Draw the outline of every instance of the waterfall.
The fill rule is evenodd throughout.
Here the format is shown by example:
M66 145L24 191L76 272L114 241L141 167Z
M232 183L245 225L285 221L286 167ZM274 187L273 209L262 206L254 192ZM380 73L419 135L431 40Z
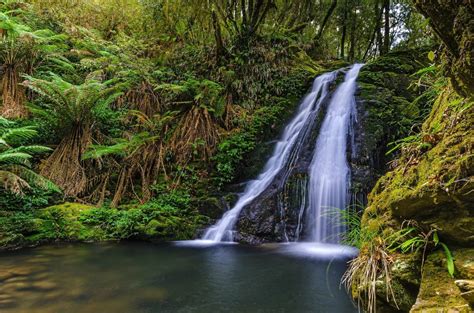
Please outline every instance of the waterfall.
M204 240L218 241L233 241L233 235L232 231L238 218L239 214L243 208L257 198L272 182L278 173L285 169L290 161L292 153L298 146L299 140L312 121L311 119L319 110L321 103L328 93L329 85L336 79L337 71L318 76L314 81L311 92L304 98L300 105L297 114L286 127L280 140L276 145L272 155L265 165L263 170L256 180L249 181L234 207L225 213L221 219L213 226L206 231L203 237Z
M308 206L306 210L306 239L314 242L339 243L340 235L345 231L336 209L345 209L348 203L350 182L350 170L347 159L347 143L355 110L355 100L356 80L362 64L355 64L346 74L344 82L337 88L332 97L324 120L320 130L309 171L310 178Z

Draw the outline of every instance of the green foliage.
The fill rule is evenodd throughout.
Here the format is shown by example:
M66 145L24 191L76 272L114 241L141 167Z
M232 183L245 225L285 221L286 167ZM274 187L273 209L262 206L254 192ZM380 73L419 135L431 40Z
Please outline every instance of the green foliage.
M275 123L280 119L285 112L285 110L290 104L289 102L281 99L273 99L274 106L266 106L256 110L253 116L247 118L242 124L247 125L225 139L219 144L217 152L213 159L216 165L217 175L215 179L216 184L221 187L225 184L231 182L236 176L236 170L242 163L247 155L254 150L258 142L264 140L270 135Z
M454 259L452 255L450 250L447 245L439 240L438 234L435 230L433 233L433 240L435 247L437 246L441 246L444 252L446 257L447 267L448 272L452 278L454 276L455 269L454 264Z
M30 188L30 183L43 189L60 192L58 187L48 180L31 170L31 160L35 154L39 154L51 151L49 148L38 145L21 145L26 141L30 140L36 136L37 132L33 126L27 126L19 127L9 120L0 117L0 180L4 183L0 187L17 195L22 194L23 190Z
M66 203L37 210L26 210L3 215L0 210L0 246L5 247L14 247L18 245L33 245L45 241L90 241L131 239L154 240L181 240L193 238L198 228L202 227L208 220L190 206L190 195L183 191L172 191L168 193L164 193L145 204L119 208L101 207L100 208L74 203Z
M224 111L224 98L222 94L223 88L219 83L206 79L199 80L192 76L178 83L168 84L162 84L155 86L156 90L164 91L171 101L179 105L186 104L194 105L212 112L215 117L221 117Z
M100 119L105 120L113 113L107 113L110 104L114 101L121 95L120 86L114 84L113 80L102 82L92 79L86 80L82 85L73 85L55 74L51 74L49 80L47 80L26 76L27 79L26 86L44 98L40 105L31 105L31 111L39 117L49 122L49 125L55 125L56 130L62 133L71 133L78 127L82 127L82 125L92 125L95 121Z
M55 191L42 189L37 187L33 185L28 189L23 191L23 193L19 195L8 191L3 192L0 196L0 208L2 208L0 211L24 211L26 212L46 207L53 204L58 202L61 198L61 194Z
M340 225L345 227L344 233L340 234L342 237L342 243L347 245L356 247L360 249L362 244L366 241L372 237L367 230L361 228L361 214L360 209L364 209L359 206L351 206L345 209L336 209L338 208L329 209L324 213L330 218L334 218L339 221Z
M408 253L422 253L422 258L425 258L426 254L440 247L443 249L446 257L446 264L447 270L452 278L454 274L454 259L447 245L440 241L437 230L431 228L429 231L425 231L414 222L412 221L405 222L406 226L395 232L390 235L387 240L388 244L388 249L392 252L400 251L405 254Z

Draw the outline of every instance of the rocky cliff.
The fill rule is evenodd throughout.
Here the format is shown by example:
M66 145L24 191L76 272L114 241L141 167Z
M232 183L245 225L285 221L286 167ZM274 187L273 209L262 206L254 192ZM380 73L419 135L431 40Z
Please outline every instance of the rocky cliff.
M351 278L353 295L371 311L392 312L473 312L474 232L474 140L473 71L472 46L474 30L474 17L472 5L466 2L415 1L418 9L429 18L432 26L444 43L444 48L438 52L437 60L444 75L451 79L437 89L438 96L428 117L424 122L420 131L402 145L402 154L394 164L394 169L380 179L369 196L368 206L363 215L362 224L363 241L360 256L352 262L349 274ZM368 261L372 262L370 269L365 265Z

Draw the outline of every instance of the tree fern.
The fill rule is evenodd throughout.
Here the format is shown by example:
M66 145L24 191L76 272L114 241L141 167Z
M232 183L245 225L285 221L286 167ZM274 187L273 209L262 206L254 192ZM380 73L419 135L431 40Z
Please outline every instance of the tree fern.
M18 194L22 193L24 188L30 188L31 183L41 188L49 190L59 191L57 186L47 179L39 175L30 169L31 165L30 161L34 155L49 152L50 148L38 145L20 145L23 143L32 139L38 133L32 126L16 127L14 123L4 118L0 118L0 180L4 183L0 187Z
M33 114L49 122L49 124L55 126L54 130L61 139L61 141L54 151L46 161L41 174L50 179L62 187L66 195L75 196L86 190L88 184L88 176L83 165L83 154L92 142L95 134L100 131L99 125L100 121L100 113L108 109L110 104L116 100L122 94L121 90L122 86L112 80L103 82L93 79L86 79L84 83L79 85L72 84L57 75L50 73L48 79L44 79L27 76L24 85L36 93L40 97L41 101L39 105L31 105L30 110Z

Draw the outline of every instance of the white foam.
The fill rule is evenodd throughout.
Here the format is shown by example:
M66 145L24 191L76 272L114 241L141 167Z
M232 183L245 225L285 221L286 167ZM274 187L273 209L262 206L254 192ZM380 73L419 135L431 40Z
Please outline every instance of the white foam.
M183 241L175 241L171 243L174 245L184 247L207 247L221 245L234 245L239 243L233 242L224 242L212 240L185 240Z
M296 243L291 243L283 244L279 246L278 252L291 255L302 257L311 257L329 259L335 259L352 258L358 255L359 251L357 248L349 246L336 244L330 244L310 242L300 242Z

